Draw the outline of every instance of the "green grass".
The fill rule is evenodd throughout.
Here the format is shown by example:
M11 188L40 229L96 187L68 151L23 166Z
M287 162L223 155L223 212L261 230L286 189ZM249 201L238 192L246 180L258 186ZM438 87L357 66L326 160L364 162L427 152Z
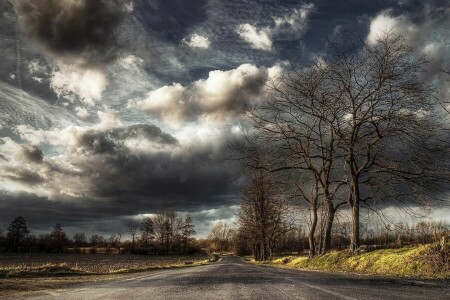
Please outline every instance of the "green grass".
M266 263L260 263L250 260L250 262L260 264L266 264L290 268L330 271L335 272L348 272L366 274L386 275L406 277L425 278L450 278L450 269L449 264L437 267L433 262L433 258L436 253L432 251L434 245L422 245L420 246L410 246L397 249L383 249L357 253L353 254L348 251L332 251L324 255L317 256L311 259L305 256L288 256L276 258Z

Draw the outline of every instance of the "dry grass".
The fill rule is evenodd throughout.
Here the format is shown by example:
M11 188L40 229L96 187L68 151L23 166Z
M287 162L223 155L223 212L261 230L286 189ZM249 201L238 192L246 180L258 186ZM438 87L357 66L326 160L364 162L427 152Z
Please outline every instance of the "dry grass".
M329 271L340 271L365 274L387 275L394 276L436 279L439 278L450 278L450 267L447 260L438 270L435 262L429 258L431 253L433 253L433 245L423 245L419 246L410 246L397 249L383 249L357 253L353 254L348 251L332 251L329 253L309 259L305 256L289 256L276 258L266 264L290 268L320 270Z
M2 253L0 256L0 278L28 277L84 275L117 274L152 270L156 269L182 267L187 266L193 266L207 263L207 258L200 256L195 257L189 256L162 256L128 255L77 254L14 254Z

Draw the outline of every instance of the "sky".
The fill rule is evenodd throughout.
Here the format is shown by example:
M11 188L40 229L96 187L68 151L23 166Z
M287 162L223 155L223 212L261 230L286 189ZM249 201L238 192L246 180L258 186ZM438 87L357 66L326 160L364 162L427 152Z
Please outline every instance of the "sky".
M326 53L327 40L345 30L354 30L369 42L388 29L405 36L417 55L424 54L430 61L428 72L422 75L438 89L438 96L448 100L450 95L449 78L441 69L450 70L449 51L450 6L447 1L381 0L318 0L314 1L266 0L0 0L0 227L5 229L15 216L23 216L34 234L48 232L55 223L60 223L69 234L81 231L88 233L111 234L124 231L127 223L164 209L193 214L198 235L203 237L217 220L231 221L237 208L242 181L237 178L237 167L227 160L227 141L240 137L246 107L262 98L267 91L263 83L280 75L290 62L300 66L309 66ZM440 209L433 216L448 219L450 210Z

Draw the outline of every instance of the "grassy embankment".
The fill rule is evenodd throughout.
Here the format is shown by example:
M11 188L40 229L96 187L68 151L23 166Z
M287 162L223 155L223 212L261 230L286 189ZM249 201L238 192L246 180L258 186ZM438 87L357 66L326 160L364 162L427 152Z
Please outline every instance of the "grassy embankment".
M203 265L211 262L206 257L168 257L124 255L110 255L68 254L50 254L14 255L2 254L0 257L0 278L21 278L44 277L67 276L121 274L139 272L162 269L187 267Z
M342 251L331 251L330 253L309 259L305 256L289 256L277 257L268 262L256 262L250 258L246 259L251 263L289 268L329 271L334 272L347 272L363 274L383 275L405 277L433 279L450 278L450 270L449 261L443 262L441 252L436 250L437 245L423 245L419 246L411 246L395 249L383 249L361 252L353 254L346 250Z

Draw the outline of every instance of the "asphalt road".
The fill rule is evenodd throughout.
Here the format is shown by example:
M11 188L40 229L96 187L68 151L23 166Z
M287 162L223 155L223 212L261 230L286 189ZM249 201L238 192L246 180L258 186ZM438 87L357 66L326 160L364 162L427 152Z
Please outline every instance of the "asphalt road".
M74 286L61 290L50 290L42 292L38 295L29 295L23 299L164 299L312 299L316 300L325 299L419 299L450 299L450 289L447 282L421 281L360 276L307 271L302 271L256 266L245 263L238 257L225 257L220 261L214 264L189 268L175 269L132 274L113 280Z

